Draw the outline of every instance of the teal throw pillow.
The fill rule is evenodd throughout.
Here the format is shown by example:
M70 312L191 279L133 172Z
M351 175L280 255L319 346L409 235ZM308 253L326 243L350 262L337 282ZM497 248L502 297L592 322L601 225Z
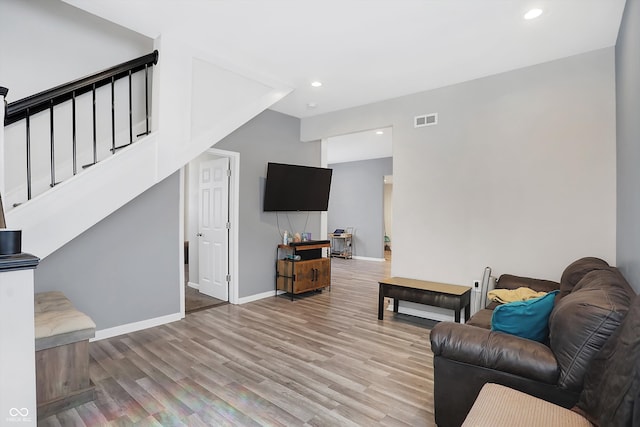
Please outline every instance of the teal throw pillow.
M549 333L548 322L549 317L554 305L554 300L556 295L559 291L556 290L541 297L531 299L524 301L517 301L500 305L495 308L492 315L491 324L491 330L498 331L541 342L546 341Z

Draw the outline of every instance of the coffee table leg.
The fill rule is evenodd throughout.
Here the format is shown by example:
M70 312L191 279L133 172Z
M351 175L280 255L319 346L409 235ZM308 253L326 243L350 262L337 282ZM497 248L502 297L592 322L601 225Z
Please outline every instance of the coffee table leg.
M378 312L378 318L379 320L383 320L384 299L384 286L381 282L379 285L379 291Z

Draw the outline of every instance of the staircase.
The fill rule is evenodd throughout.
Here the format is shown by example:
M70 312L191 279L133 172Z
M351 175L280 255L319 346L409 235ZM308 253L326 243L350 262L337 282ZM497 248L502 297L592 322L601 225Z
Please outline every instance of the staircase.
M138 97L137 102L146 108L146 114L132 113L131 72L118 65L110 73L101 72L80 80L89 84L89 89L79 89L78 81L67 84L74 88L80 105L80 95L93 97L93 111L100 96L108 98L111 87L111 106L119 102L113 100L128 87L117 80L129 80L129 125L122 128L113 124L125 122L112 107L102 125L93 124L91 141L80 141L80 128L91 121L74 124L71 138L60 137L64 132L53 130L64 114L56 111L61 108L53 100L49 107L33 113L33 119L12 114L12 107L32 97L12 103L0 116L5 121L5 131L0 133L0 159L5 172L0 179L0 190L4 203L7 227L23 230L23 251L44 258L148 189L181 168L191 160L290 92L284 85L255 74L223 67L175 39L164 37L156 42L157 51L132 61L145 76L144 87L149 87L149 93ZM26 150L25 143L32 146L23 169L29 170L23 183L15 184L14 172ZM25 137L20 122L30 121L29 126L35 126L38 119L51 132L31 130L31 136ZM45 134L45 155L36 154L35 136ZM54 95L70 108L72 95L58 93ZM158 65L149 64L149 58L157 58L160 51ZM108 128L111 122L111 130L101 134L96 128ZM91 147L88 151L77 149L80 145ZM57 149L59 143L66 144L66 150ZM75 153L64 158L62 151ZM40 157L49 157L49 162L43 162ZM93 114L84 112L85 118Z

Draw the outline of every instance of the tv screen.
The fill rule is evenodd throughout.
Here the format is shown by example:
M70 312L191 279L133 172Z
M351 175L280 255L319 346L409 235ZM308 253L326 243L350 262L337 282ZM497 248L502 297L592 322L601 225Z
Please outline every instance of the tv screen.
M332 170L333 169L275 163L268 163L264 197L264 211L326 211L328 207Z

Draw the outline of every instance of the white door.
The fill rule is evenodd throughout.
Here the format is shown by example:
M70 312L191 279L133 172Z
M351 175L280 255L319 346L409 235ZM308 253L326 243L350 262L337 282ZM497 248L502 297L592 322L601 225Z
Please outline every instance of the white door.
M199 291L205 294L228 302L228 249L229 233L228 224L229 209L228 205L229 177L229 158L221 158L202 162L199 171L199 244Z

